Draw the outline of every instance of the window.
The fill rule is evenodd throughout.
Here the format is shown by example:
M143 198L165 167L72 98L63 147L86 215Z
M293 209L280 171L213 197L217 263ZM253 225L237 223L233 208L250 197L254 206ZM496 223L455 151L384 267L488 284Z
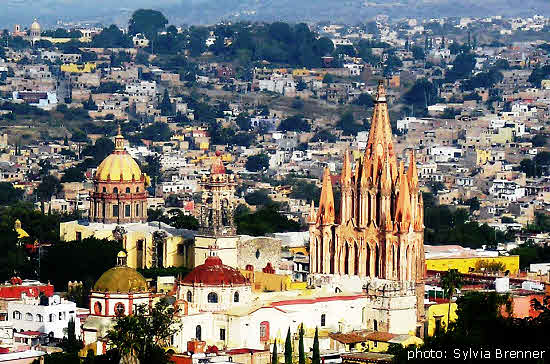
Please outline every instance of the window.
M43 316L41 314L37 314L36 317L36 321L39 322L43 322Z
M138 240L137 243L137 250L139 251L143 251L143 244L144 244L143 240Z
M119 215L119 206L117 205L113 205L113 217L118 217Z
M378 331L378 324L377 320L374 320L373 325L373 327L374 331Z
M137 218L138 216L139 218L139 204L136 204L135 209Z
M193 295L191 291L188 291L187 294L187 302L192 302Z
M49 314L48 321L50 322L54 322L55 320L55 315L53 314Z
M124 304L123 304L119 302L119 303L116 304L114 308L115 314L116 316L120 316L124 315L125 311L125 307Z
M113 188L113 193L116 194L118 194L118 188L116 187Z
M76 232L76 239L77 241L81 241L82 239L82 233L80 232Z
M184 245L182 244L178 244L177 247L177 253L178 255L182 255L183 257L184 253Z
M103 193L106 193L106 187L103 187L102 190Z
M125 205L125 215L126 217L130 217L131 213L131 206L129 205Z
M321 325L322 327L326 326L326 314L322 314L321 317Z
M33 321L34 319L32 314L31 313L27 313L25 316L25 320L28 321Z
M225 328L220 328L220 340L224 341L225 339Z
M201 340L202 333L202 329L200 325L197 325L196 328L196 338L197 340Z
M102 313L102 306L100 302L95 302L94 307L94 313L97 315L101 315Z
M269 340L269 322L265 321L264 321L260 323L260 340L261 342L265 342Z
M255 254L257 260L258 258L259 260L260 255L260 251L258 249Z
M136 188L136 193L139 193L140 191L139 187Z
M21 320L22 315L21 314L19 311L14 311L13 314L13 319L17 320Z
M212 292L210 293L209 293L207 297L208 303L218 303L218 295L216 293Z
M373 347L375 347L376 349L378 342L376 341L373 342Z
M59 312L59 320L65 320L66 316L66 313L64 312Z
M239 292L235 292L234 295L234 302L239 302Z
M126 188L125 192L129 194L130 193L131 193L130 187L126 187Z

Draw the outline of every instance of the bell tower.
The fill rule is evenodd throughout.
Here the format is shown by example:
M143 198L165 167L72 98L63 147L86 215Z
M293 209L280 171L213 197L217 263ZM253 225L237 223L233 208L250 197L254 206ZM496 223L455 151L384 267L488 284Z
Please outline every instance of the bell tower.
M217 151L211 167L209 176L203 176L200 183L202 189L202 193L199 220L199 234L195 237L193 260L190 264L192 266L197 266L204 263L205 259L213 253L221 258L225 264L235 267L237 264L237 244L238 238L234 218L234 211L236 206L235 199L235 190L236 182L233 174L228 174L222 160L221 153Z

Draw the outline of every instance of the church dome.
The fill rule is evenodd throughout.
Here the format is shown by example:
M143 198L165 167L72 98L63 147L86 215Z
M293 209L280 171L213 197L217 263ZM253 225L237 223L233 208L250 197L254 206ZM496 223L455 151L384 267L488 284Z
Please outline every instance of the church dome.
M138 164L129 154L124 151L115 151L101 162L96 171L95 178L98 181L118 181L123 182L140 181L142 176L141 170Z
M115 149L112 154L105 158L98 167L95 176L95 180L101 182L111 181L118 182L116 181L125 182L140 181L142 177L142 173L140 168L136 161L124 150L124 139L120 133L120 128L119 133L115 138Z
M40 25L37 21L36 18L31 25L30 28L31 31L39 31L41 30L41 26Z
M216 256L211 256L206 259L205 263L196 267L188 274L184 278L182 282L183 284L192 285L201 284L205 286L216 286L245 285L250 283L248 281L239 270L223 264L221 259Z
M104 273L101 276L96 282L93 288L94 291L107 292L119 292L123 293L136 292L144 292L148 290L147 282L141 274L134 269L126 266L117 266L108 270Z

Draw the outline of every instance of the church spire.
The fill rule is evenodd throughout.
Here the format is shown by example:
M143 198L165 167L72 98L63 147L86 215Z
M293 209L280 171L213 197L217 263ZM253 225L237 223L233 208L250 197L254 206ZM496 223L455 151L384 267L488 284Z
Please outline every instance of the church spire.
M398 224L399 230L403 232L403 231L407 231L411 221L411 212L410 195L409 191L407 178L404 172L404 165L402 160L400 164L399 175L400 185L399 190L399 194L397 203L396 216L395 220Z
M311 224L314 224L316 219L315 212L315 207L313 199L311 202L309 214L308 218L308 222Z
M409 167L407 173L407 177L410 189L412 193L416 193L418 189L418 175L415 157L414 152L414 150L412 150L410 156Z
M342 186L347 186L351 185L352 173L351 163L349 155L349 150L346 149L343 162L342 170L340 178L340 182Z
M331 175L330 171L327 166L324 171L321 194L318 212L317 217L317 223L322 225L333 224L335 221L335 214L333 193L331 179Z

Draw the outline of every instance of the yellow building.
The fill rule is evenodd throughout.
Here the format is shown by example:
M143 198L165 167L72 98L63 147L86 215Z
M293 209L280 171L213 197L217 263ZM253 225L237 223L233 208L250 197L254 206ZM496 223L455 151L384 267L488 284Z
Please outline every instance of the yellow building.
M448 327L449 307L448 303L443 303L441 304L434 304L430 306L426 311L427 330L427 336L433 336L437 330L441 329L445 329ZM457 303L451 303L450 319L452 323L454 321L457 319Z
M455 245L425 245L426 261L426 267L428 271L436 271L445 272L451 269L456 269L462 274L475 272L481 263L501 263L504 267L504 271L508 271L513 275L518 274L519 270L519 256L495 256L494 252L484 251L479 251Z
M491 159L491 150L476 149L476 164L479 166L483 165L490 161Z
M251 282L253 291L260 292L268 291L273 292L286 291L292 289L292 281L290 275L284 275L267 273L256 271L241 270L241 272L245 278L247 278Z
M508 269L513 276L519 272L519 256L515 255L513 256L483 257L459 257L426 259L427 270L446 272L451 269L456 269L462 274L475 272L476 268L476 264L479 264L484 261L491 263L496 262L502 263L505 267L505 271Z
M61 70L62 72L73 73L90 73L96 70L96 63L86 63L82 64L68 63L70 64L65 64L61 65Z

